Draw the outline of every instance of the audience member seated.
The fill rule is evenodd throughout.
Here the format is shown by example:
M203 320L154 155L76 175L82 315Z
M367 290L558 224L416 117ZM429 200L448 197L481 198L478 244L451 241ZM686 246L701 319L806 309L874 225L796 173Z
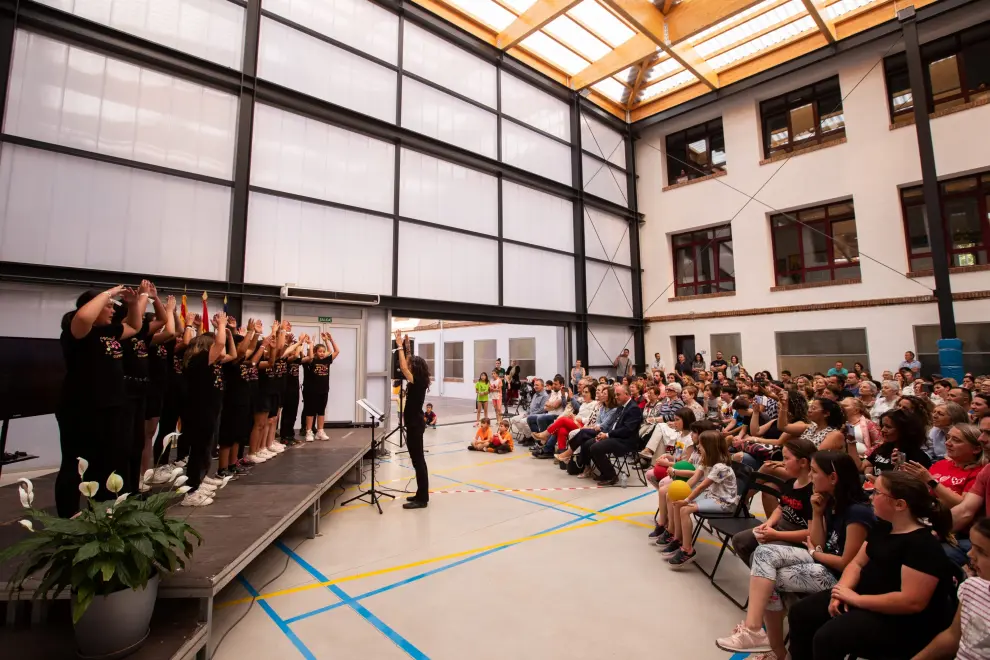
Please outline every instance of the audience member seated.
M480 425L477 430L474 440L468 447L469 450L478 451L486 451L492 441L492 430L489 417L483 417L480 421Z
M537 446L532 453L533 458L542 459L554 458L557 449L564 451L569 433L582 427L582 423L577 419L572 406L568 404L563 412L545 430L533 434L533 439L545 443Z
M596 425L602 405L598 398L602 386L596 385L594 379L588 379L583 388L583 400L575 418L581 427ZM576 435L581 428L569 432L565 440L564 451L557 455L558 462L565 469L573 453L568 441ZM603 387L607 390L607 384ZM603 396L607 396L607 392Z
M879 426L869 417L866 405L862 400L852 397L847 397L841 401L840 406L844 414L846 425L845 436L851 435L855 441L858 455L865 455L881 443L881 436Z
M766 541L765 534L752 556L747 617L729 637L718 639L715 644L724 650L736 652L750 652L773 651L773 658L783 659L786 655L783 632L784 612L781 593L795 593L805 595L831 589L844 569L858 554L875 519L852 457L838 452L826 451L814 453L811 463L810 477L814 492L810 499L811 511L808 533L800 545Z
M679 408L668 422L662 417L654 417L648 418L656 421L646 441L646 445L639 455L646 460L652 461L662 447L664 451L669 453L679 440L683 442L683 436L689 433L690 424L697 419L692 411L688 408Z
M657 545L665 545L668 541L661 542L657 539L666 529L668 512L666 495L668 487L673 480L685 480L693 488L700 479L700 453L697 448L701 432L710 431L717 431L715 424L709 420L693 421L689 426L690 432L687 439L678 442L664 453L656 456L654 464L645 473L648 484L658 490L658 507L655 519L655 530L649 534L649 538L654 539ZM694 414L682 409L679 413L685 420Z
M542 379L534 379L533 384L534 393L527 412L511 418L511 429L514 436L520 438L520 443L524 445L534 443L530 438L532 434L528 421L530 417L534 418L545 411L545 407L549 397L549 393L545 391Z
M436 429L437 423L437 416L433 409L433 404L427 403L425 407L424 416L424 420L427 427L431 427Z
M892 380L884 380L881 386L881 397L877 399L871 411L871 418L875 423L879 425L881 416L889 410L896 408L900 393L897 382Z
M542 411L537 414L532 414L527 417L527 423L530 429L531 433L545 431L554 420L564 411L567 401L567 397L563 387L563 377L558 375L552 381L550 390Z
M927 469L931 466L931 461L922 449L925 439L924 430L917 416L900 409L885 412L881 419L881 429L882 443L867 455L861 469L871 481L881 474L909 461L915 461Z
M953 425L971 422L967 413L961 406L951 402L946 402L934 406L932 413L932 426L927 435L927 439L923 449L934 462L945 458L946 452L946 438L948 431Z
M790 657L794 660L841 660L849 656L856 658L908 658L921 650L948 624L952 614L953 577L955 569L943 553L940 544L951 530L951 519L946 508L932 496L927 487L906 473L889 471L877 478L873 499L874 511L879 521L870 531L857 556L844 569L837 585L829 591L821 591L798 602L790 611Z
M499 424L498 434L493 437L491 443L485 450L492 453L511 453L514 449L513 439L510 428L510 424L508 420L503 418Z
M618 479L609 457L610 454L623 455L635 450L639 438L638 432L642 419L642 411L632 400L626 386L615 386L615 397L620 409L612 428L608 431L601 431L597 434L595 442L590 445L590 459L598 469L599 475L598 484L604 486L617 484Z
M602 432L606 433L612 429L618 417L619 410L614 387L600 384L597 394L598 401L600 405L597 418L594 422L577 431L568 441L570 454L565 453L560 456L561 462L580 451L580 455L570 462L574 467L568 466L569 473L575 473L581 478L590 478L594 472L594 465L590 457L591 446L596 442L597 435Z

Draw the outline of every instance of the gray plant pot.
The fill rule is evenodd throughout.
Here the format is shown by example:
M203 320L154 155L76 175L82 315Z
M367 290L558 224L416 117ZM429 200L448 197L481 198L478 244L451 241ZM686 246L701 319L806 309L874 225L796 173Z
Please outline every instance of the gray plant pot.
M97 596L75 626L75 636L79 657L94 660L112 660L125 657L140 648L150 632L150 624L158 591L159 577L156 573L149 581L145 589L137 590L127 589L105 596Z

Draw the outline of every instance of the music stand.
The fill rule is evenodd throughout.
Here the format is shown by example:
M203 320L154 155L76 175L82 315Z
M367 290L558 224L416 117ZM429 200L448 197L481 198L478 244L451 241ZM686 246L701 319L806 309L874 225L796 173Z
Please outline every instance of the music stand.
M375 467L377 460L375 455L377 446L379 442L375 437L375 429L379 426L377 425L385 419L385 414L379 411L366 399L360 399L356 403L366 411L371 419L372 442L371 443L372 459L370 487L368 491L359 493L358 495L343 502L340 504L345 505L358 500L365 501L376 506L381 515L383 512L379 501L380 497L387 497L395 499L393 495L378 491L376 487Z

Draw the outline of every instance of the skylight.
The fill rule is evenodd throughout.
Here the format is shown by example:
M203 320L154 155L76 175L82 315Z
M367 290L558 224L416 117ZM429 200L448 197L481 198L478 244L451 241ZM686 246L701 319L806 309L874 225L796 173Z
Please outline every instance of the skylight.
M736 61L769 48L776 44L808 31L817 29L815 22L809 15L799 20L772 31L758 38L745 43L709 60L708 64L716 70L721 69Z
M595 0L584 0L570 10L568 14L585 25L591 28L614 47L624 43L634 36L635 32L609 11L603 7Z
M542 32L535 32L520 42L520 45L529 50L534 54L551 64L558 67L569 75L575 74L588 66L589 62L555 41Z
M662 61L651 68L644 77L644 82L648 83L675 71L681 68L681 66L676 60L669 58Z
M518 14L522 14L534 4L536 0L501 0L502 4L507 6Z
M729 26L735 24L756 13L763 10L767 7L779 2L779 0L765 0L765 1L736 14L702 31L688 39L688 43L696 43L715 33L720 31Z
M804 12L804 6L800 0L792 0L786 4L744 22L702 43L695 45L695 49L699 55L705 58L715 52L733 44L741 42L760 32L775 25L779 25L792 17Z
M826 8L823 12L826 20L833 20L838 17L853 10L873 3L876 0L839 0Z
M515 20L516 16L492 0L448 0L450 4L454 6L497 31L502 31Z
M613 49L603 42L566 15L562 15L545 25L544 31L560 40L589 60L595 61L607 55Z
M628 88L613 78L607 78L592 86L595 90L601 93L613 101L620 104L624 102Z
M640 100L644 101L660 95L685 84L694 82L698 79L689 71L685 70L644 89Z

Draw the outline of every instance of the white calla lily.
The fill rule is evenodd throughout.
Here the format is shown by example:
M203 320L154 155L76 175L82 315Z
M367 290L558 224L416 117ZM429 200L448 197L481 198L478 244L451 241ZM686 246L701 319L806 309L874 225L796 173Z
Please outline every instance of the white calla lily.
M171 471L169 478L169 483L177 479L182 476L184 472L183 468L177 467Z
M122 503L129 497L129 493L125 493L119 496L118 496L114 502L113 507L115 507Z
M33 504L34 494L22 486L18 488L19 492L19 496L22 507L26 508L30 508Z
M181 486L181 487L177 489L177 493L181 494L185 494L191 490L191 486Z
M123 487L124 483L122 478L116 472L112 472L108 478L106 484L107 490L115 494L119 492Z
M149 469L144 472L142 479L142 482L146 483L150 483L150 482L153 477L154 473L154 469Z
M173 448L177 448L177 440L181 433L177 431L167 434L163 440L163 445L167 447Z
M81 457L77 457L77 468L80 478L83 478L85 473L90 465L87 460Z
M99 485L96 481L80 482L79 489L82 494L88 498L91 498L95 496L99 489Z
M176 479L174 483L175 488L176 487L180 487L188 481L188 477L184 475Z
M30 479L25 478L21 478L16 481L19 483L23 483L25 488L29 494L33 494L34 490L33 488L33 484Z
M219 487L219 489L220 489L224 488L231 479L233 477L229 476L225 476L222 481L222 482Z
M29 531L34 532L33 522L25 519L19 520L19 524L25 528Z

